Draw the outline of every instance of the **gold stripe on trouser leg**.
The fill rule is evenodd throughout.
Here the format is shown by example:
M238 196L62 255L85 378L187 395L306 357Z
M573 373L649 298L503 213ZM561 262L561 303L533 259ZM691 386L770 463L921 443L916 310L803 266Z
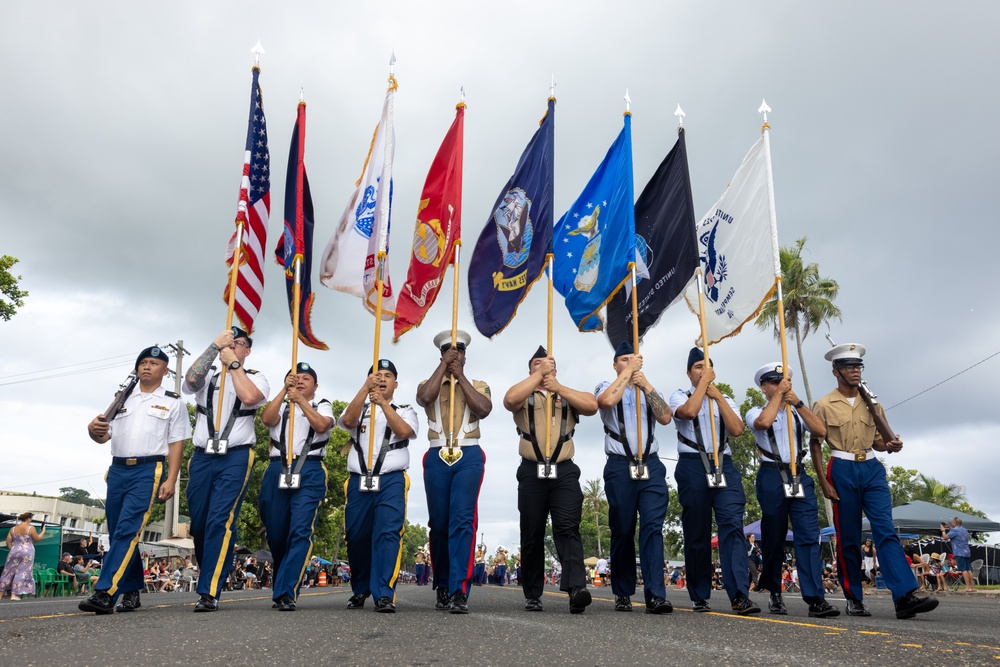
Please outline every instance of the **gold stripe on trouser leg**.
M155 467L153 487L146 512L144 514L142 522L131 541L128 549L118 569L113 575L111 585L107 592L112 596L116 594L120 580L124 574L126 569L139 542L143 530L148 522L150 513L158 491L161 481L161 477L163 470L163 462L158 462Z
M300 570L298 581L301 582L307 566L310 561L314 542L313 538L319 509L322 504L322 500L316 508L312 522L312 527L310 533L310 545L305 559ZM324 462L320 462L324 473L324 488L326 488L328 477L327 469ZM299 586L293 591L295 600L297 601Z
M393 602L395 602L395 586L399 574L401 562L401 557L403 546L402 538L405 531L406 519L406 510L407 506L408 492L410 485L410 480L407 473L404 470L404 518L400 530L400 544L398 552L394 571L389 584L394 593L393 598Z
M211 591L217 591L220 577L227 561L231 556L231 542L233 534L232 525L235 518L234 514L237 506L242 498L250 477L255 459L255 452L251 446L249 453L247 467L244 482L235 502L231 509L225 527L224 536L219 554L220 555L211 579Z

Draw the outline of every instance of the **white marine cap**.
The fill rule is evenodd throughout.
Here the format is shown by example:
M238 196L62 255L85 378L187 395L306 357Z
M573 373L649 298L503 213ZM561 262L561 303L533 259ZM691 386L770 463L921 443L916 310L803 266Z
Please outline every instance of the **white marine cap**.
M757 370L754 377L754 384L759 387L764 380L780 380L784 377L783 366L780 362L770 362ZM789 368L787 377L792 378L792 373Z
M433 342L434 346L440 350L443 346L448 345L450 348L451 340L451 329L440 332L434 337ZM471 342L471 336L466 332L461 330L457 330L456 337L456 347L467 347Z
M862 344L848 343L835 346L826 352L824 356L825 359L832 362L834 366L847 366L862 365L862 358L867 350Z

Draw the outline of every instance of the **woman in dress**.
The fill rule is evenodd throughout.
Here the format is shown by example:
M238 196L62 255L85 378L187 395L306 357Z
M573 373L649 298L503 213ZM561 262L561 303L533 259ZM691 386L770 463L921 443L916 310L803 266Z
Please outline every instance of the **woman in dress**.
M33 568L35 552L34 543L42 539L45 533L44 524L40 533L30 524L34 514L26 512L17 517L19 522L8 532L6 543L9 553L0 582L0 598L9 592L12 600L16 601L25 595L29 596L35 594L35 586L33 574Z

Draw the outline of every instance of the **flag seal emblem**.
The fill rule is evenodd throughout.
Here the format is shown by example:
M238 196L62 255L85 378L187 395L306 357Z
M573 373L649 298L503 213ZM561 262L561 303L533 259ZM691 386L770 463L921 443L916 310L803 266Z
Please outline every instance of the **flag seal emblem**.
M530 253L533 232L530 216L531 201L527 198L523 188L513 188L506 193L500 205L495 211L493 215L497 230L497 239L502 252L504 266L513 269L518 267L526 261Z
M364 238L370 239L374 228L376 200L376 186L368 185L365 190L361 201L356 208L355 214L356 218L356 224L355 231Z
M701 259L705 264L705 277L706 297L715 304L719 301L720 289L719 285L727 279L727 265L725 256L718 253L716 247L716 237L719 221L716 221L710 232L703 234L699 240L707 248Z

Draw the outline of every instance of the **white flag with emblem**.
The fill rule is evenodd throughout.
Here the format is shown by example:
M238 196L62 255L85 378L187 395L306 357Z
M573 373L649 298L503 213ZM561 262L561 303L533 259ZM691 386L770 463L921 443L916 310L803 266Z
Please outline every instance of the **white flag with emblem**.
M388 253L392 187L392 164L394 152L393 98L397 85L395 79L390 77L390 85L386 95L381 117L374 134L361 176L336 229L325 249L320 267L320 280L327 287L360 297L368 310L374 314L376 307L376 287L379 252ZM383 291L382 320L393 320L395 313L395 299L390 282L386 256Z
M696 229L701 268L704 275L705 321L709 344L738 333L743 325L758 314L765 301L770 298L776 285L774 251L769 213L768 178L763 136L751 148L723 195L701 220ZM698 282L692 282L685 294L688 306L698 314Z

